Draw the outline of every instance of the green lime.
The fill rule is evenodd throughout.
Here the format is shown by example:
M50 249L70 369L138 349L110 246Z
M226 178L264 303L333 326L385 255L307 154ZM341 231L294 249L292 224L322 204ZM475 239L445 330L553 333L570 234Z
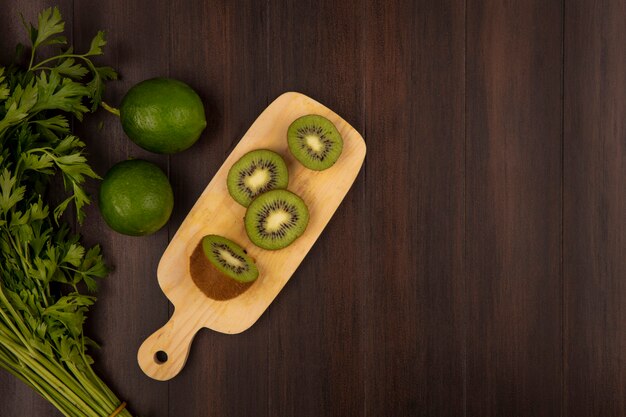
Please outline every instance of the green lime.
M128 160L116 164L107 172L101 184L99 194L99 207L105 221L113 230L127 235L138 236L152 234L164 226L167 222L171 214L174 202L172 189L167 177L159 167L152 163L142 160Z
M139 146L147 150L158 153L167 154L179 152L188 148L195 143L206 126L206 119L202 101L195 91L185 83L176 80L164 78L155 78L138 83L129 90L123 99L119 110L122 126L128 137Z

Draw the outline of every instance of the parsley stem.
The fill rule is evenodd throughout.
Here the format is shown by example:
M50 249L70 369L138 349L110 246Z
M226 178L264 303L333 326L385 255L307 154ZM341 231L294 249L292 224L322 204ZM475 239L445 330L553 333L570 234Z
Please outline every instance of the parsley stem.
M6 312L2 309L0 309L0 318L4 318L6 324L10 327L13 332L25 346L29 346L25 337L28 332L22 320L13 307L9 302L2 290L2 286L0 284L0 301L2 301L2 304L6 305L8 310L15 322L14 322L8 317ZM0 332L0 336L2 335Z
M32 67L34 60L36 47L33 46L31 50L31 54L29 64L28 71L30 71Z
M119 117L120 115L120 110L107 104L106 102L102 101L101 100L101 105L104 109L113 114Z
M99 391L98 387L93 387L93 381L89 380L73 363L67 362L66 364L81 385L88 390L90 395L97 400L99 404L104 405L108 408L113 408L117 405L114 404ZM88 366L90 365L84 364L82 366Z
M22 363L32 369L35 373L43 378L51 384L53 388L57 390L69 400L87 412L86 415L90 417L99 417L97 413L91 406L84 401L82 396L77 395L67 384L68 380L56 374L52 368L52 362L48 361L47 366L42 365L39 361L45 361L42 356L36 359L28 353L23 351L24 348L16 344L9 339L0 335L0 340L4 347L20 359Z
M31 59L31 64L29 67L29 71L34 71L38 69L42 69L42 65L46 64L46 63L61 59L68 58L76 58L88 61L88 60L85 56L77 54L63 54L55 56L46 59L40 62L33 66L32 65L32 61Z
M19 371L15 369L10 365L13 361L9 359L5 352L0 349L0 366L12 373L28 385L36 389L38 393L61 411L65 416L70 417L85 416L85 414L80 410L57 390L39 376L31 368L24 366L19 366Z

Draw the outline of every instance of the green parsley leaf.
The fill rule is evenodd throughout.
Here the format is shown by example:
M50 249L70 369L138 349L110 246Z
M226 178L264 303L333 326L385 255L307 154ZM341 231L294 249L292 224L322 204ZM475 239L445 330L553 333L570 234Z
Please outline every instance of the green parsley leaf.
M31 39L33 34L36 34L33 44L33 48L35 49L40 46L55 44L63 44L67 42L64 36L53 36L63 32L65 25L63 21L58 7L44 9L38 16L38 28L36 29L31 27Z
M57 115L47 119L35 120L34 119L33 123L43 128L51 130L56 132L63 133L69 133L69 122L65 116L61 115Z
M54 174L54 169L53 171L54 163L53 158L50 154L44 153L28 152L21 155L21 162L24 170L29 170L38 171L50 175Z
M17 85L11 95L5 102L5 106L6 112L4 118L0 120L0 138L8 128L22 121L28 117L29 113L36 104L37 103L38 95L37 89L35 88L34 83L30 82L24 87Z
M76 267L80 266L84 256L85 251L83 247L75 243L70 245L61 262L66 262Z
M111 80L117 79L117 73L110 67L95 67L95 73L94 78L86 85L90 93L92 106L90 110L95 111L99 107L102 101L102 96L104 92L105 82Z
M68 58L61 61L54 69L58 73L70 77L74 79L80 79L87 75L90 71L86 67L81 64L76 62L75 58Z
M106 45L105 32L103 31L98 31L97 35L93 38L91 42L89 51L84 55L87 56L102 55L102 48Z
M82 120L82 115L89 110L82 104L83 97L88 96L89 92L88 88L82 84L75 82L68 78L61 78L58 72L51 70L49 78L44 71L37 78L36 84L38 93L38 100L31 110L34 113L44 110L55 109L73 113L79 120Z
M23 199L26 188L25 186L16 186L17 178L10 173L8 169L5 168L0 175L0 212L6 213L14 206Z
M5 69L4 67L0 67L0 101L5 100L9 97L10 94L10 90L8 85L5 80L6 77L4 75Z

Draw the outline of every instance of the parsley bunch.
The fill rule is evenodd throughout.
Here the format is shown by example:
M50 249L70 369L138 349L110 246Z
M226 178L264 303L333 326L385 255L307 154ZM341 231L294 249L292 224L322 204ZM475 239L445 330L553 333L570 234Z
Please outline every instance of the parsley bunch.
M58 51L65 46L64 25L58 8L44 10L39 16L37 27L24 23L30 37L30 56L26 55L27 65L0 66L0 366L30 386L68 417L130 416L110 389L100 380L91 367L93 360L87 353L87 347L95 344L83 332L84 317L95 298L80 292L84 288L95 290L96 280L108 274L98 247L84 248L61 216L72 203L80 223L84 218L84 206L90 202L83 186L86 177L97 178L83 154L85 144L70 132L69 116L81 121L85 113L96 110L100 106L105 81L116 78L116 73L110 67L97 67L89 57L100 55L105 44L104 33L100 32L95 36L87 53L77 54L70 48ZM50 203L49 186L53 177L61 175L67 194L59 203ZM55 52L53 56L38 61L39 52L45 47ZM24 55L25 49L18 46L18 55Z

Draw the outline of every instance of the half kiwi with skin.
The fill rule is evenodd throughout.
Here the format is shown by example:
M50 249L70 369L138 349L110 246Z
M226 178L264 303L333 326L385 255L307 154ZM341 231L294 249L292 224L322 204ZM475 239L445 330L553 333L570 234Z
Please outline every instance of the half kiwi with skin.
M264 249L273 250L281 249L289 245L304 233L308 223L309 215L307 206L299 196L287 190L272 190L261 195L254 200L247 209L244 220L246 231L251 241L256 245Z
M289 178L287 165L281 156L275 152L265 149L260 149L249 152L240 158L230 169L227 178L227 185L229 193L237 202L247 208L254 198L261 194L274 189L282 189L287 187Z
M205 256L216 269L223 274L236 281L242 283L249 283L257 279L259 272L254 260L249 256L240 245L224 237L216 235L207 235L202 240L202 246Z
M342 153L343 145L343 140L340 133L332 122L323 116L313 114L300 117L289 126L287 135L289 148L294 157L306 167L310 169L320 171L331 167L337 160Z

